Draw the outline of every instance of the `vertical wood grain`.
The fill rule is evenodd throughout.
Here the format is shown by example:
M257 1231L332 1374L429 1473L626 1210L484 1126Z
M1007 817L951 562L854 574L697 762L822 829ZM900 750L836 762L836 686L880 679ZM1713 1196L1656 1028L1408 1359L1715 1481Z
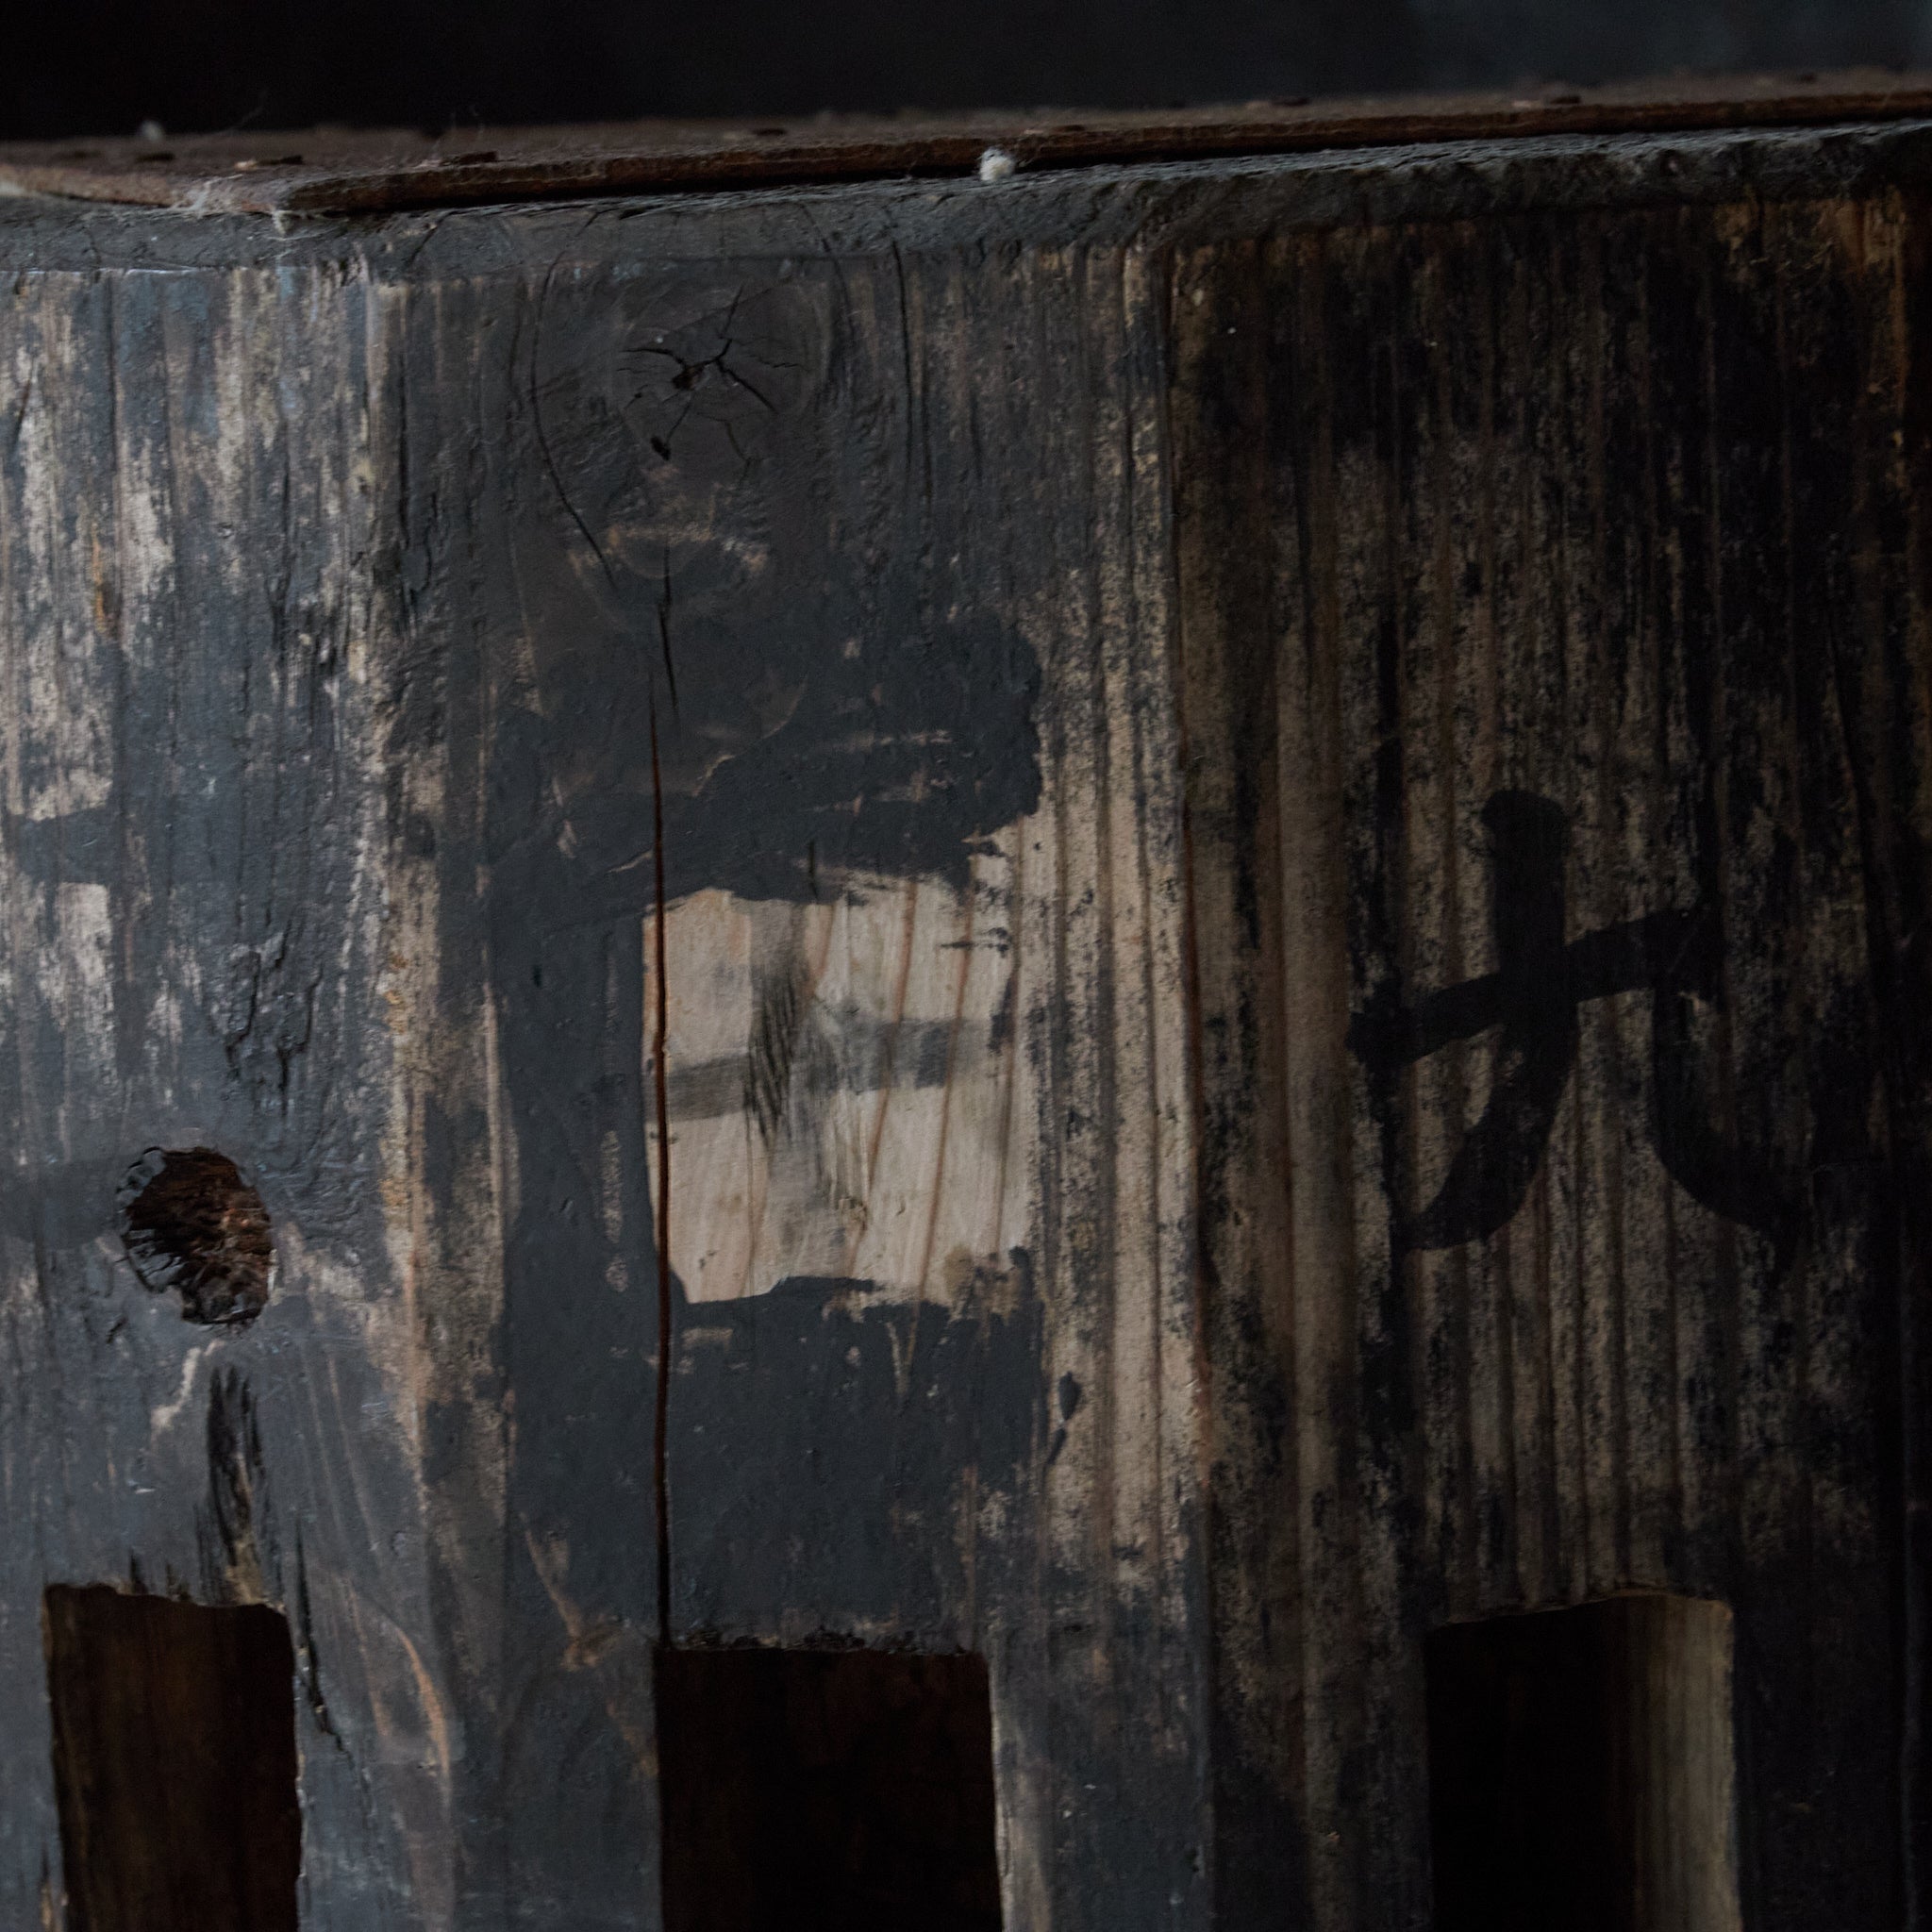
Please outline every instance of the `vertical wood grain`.
M1217 1412L1245 1423L1273 1529L1300 1640L1256 1666L1253 1523L1214 1544L1234 1749L1303 1829L1302 1911L1333 1928L1427 1916L1418 1645L1441 1623L1645 1586L1724 1597L1736 1609L1746 1923L1798 1926L1848 1907L1887 1923L1901 1909L1895 1448L1902 1424L1889 1363L1903 1288L1886 1254L1883 978L1872 958L1874 823L1833 664L1912 661L1897 403L1912 346L1893 292L1911 219L1884 199L1373 227L1214 244L1177 262L1173 307L1194 889L1207 1133L1229 1162L1203 1192ZM1489 1030L1398 1067L1344 1046L1355 1018L1495 971L1488 801L1511 790L1560 813L1567 938L1694 907L1714 935L1714 977L1693 991L1618 991L1581 1005L1575 1056L1521 1201L1491 1233L1436 1248L1408 1235L1512 1069ZM1256 1389L1296 1419L1291 1457L1260 1424ZM1278 786L1247 775L1276 747Z

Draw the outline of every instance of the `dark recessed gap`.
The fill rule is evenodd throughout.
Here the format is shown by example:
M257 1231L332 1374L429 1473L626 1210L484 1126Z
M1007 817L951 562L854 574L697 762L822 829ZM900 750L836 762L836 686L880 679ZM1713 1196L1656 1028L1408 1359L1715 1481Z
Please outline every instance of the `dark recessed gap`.
M260 1195L244 1178L233 1160L211 1148L199 1147L184 1150L149 1149L127 1175L121 1190L125 1246L138 1276L150 1292L178 1292L185 1320L208 1325L241 1325L252 1321L264 1308L273 1288L275 1254L270 1220Z
M1424 1643L1437 1932L1734 1932L1739 1922L1734 1830L1730 1610L1719 1604L1660 1594L1630 1594L1568 1609L1506 1616L1435 1631Z
M294 1721L294 1658L285 1618L267 1606L207 1607L97 1587L53 1586L45 1593L43 1618L69 1932L295 1932L301 1840Z
M740 1648L659 1651L657 1674L665 1932L997 1932L1000 1921L990 1697L986 1664L978 1657Z

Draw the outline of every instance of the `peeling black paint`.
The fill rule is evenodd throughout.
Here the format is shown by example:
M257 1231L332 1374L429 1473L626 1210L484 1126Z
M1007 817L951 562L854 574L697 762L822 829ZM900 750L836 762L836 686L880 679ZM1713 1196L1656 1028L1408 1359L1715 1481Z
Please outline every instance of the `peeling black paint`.
M1046 1405L1041 1308L1018 1257L994 1269L989 1288L953 1310L929 1302L886 1300L876 1283L795 1276L741 1301L679 1306L672 1413L675 1630L733 1630L793 1640L812 1632L845 1630L877 1642L902 1636L924 1646L970 1638L959 1618L972 1594L965 1567L979 1507L997 1495L1009 1511L1006 1535L1020 1537L1035 1507L1030 1479Z

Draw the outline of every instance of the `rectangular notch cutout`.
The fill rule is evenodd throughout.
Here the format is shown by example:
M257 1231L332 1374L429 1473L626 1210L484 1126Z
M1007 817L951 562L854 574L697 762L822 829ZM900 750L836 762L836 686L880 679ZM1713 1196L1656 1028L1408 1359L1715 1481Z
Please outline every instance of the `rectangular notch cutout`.
M995 1932L1000 1924L989 1683L984 1660L975 1657L750 1649L659 1651L657 1674L665 1932Z
M1732 1718L1732 1615L1724 1605L1662 1594L1628 1594L1575 1607L1508 1616L1440 1629L1425 1641L1425 1660L1437 1932L1738 1932Z
M43 1617L69 1932L295 1932L301 1842L295 1737L293 1654L285 1618L265 1606L208 1607L98 1587L54 1586L45 1592Z

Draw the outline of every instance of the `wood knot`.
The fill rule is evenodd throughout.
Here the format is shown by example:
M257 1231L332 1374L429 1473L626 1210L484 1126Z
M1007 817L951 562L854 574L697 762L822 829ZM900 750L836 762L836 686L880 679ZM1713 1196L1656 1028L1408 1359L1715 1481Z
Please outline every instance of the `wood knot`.
M228 1158L208 1147L181 1151L150 1148L129 1173L121 1191L125 1246L136 1274L149 1292L178 1292L185 1320L207 1325L242 1325L256 1319L267 1303L273 1284L275 1251L269 1217L260 1196Z

